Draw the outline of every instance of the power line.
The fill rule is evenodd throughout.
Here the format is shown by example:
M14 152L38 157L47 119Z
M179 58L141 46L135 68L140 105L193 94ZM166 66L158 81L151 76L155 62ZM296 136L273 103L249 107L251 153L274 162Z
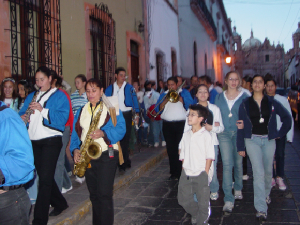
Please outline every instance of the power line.
M287 20L289 16L290 11L294 0L293 0L290 6L289 11L287 15L287 17L285 21L280 34L278 40L280 40L281 35L284 28Z
M296 17L293 23L292 24L292 25L288 33L287 34L287 35L283 41L283 43L290 34L291 29L292 29L294 24L297 19L298 15L300 11L300 7L297 13Z

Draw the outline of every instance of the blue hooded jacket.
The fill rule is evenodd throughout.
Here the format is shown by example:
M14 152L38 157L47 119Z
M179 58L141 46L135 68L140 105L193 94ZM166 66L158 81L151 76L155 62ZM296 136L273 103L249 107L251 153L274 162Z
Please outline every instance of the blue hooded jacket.
M272 97L267 95L268 99L269 110L271 113L268 124L268 139L271 140L279 137L280 138L287 134L291 127L292 119L290 113L286 110L284 106ZM248 97L242 102L239 108L239 120L243 120L244 124L244 129L237 129L237 151L245 151L245 143L244 138L251 138L252 134L252 123L250 119L249 108L249 99L252 97ZM282 122L282 126L278 132L277 129L276 114L279 115Z

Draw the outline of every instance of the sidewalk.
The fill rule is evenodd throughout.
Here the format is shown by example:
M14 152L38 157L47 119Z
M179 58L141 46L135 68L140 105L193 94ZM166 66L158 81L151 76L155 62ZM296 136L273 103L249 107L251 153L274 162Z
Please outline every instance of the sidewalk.
M56 224L59 225L63 225L76 224L85 217L87 213L91 210L91 204L89 200L89 193L87 189L86 183L80 184L76 181L73 175L71 179L72 181L73 189L65 194L64 195L68 203L69 208L60 215L56 217L49 217L48 225L52 225ZM117 171L114 184L114 192L127 186L133 182L141 176L147 171L154 166L159 162L167 155L165 147L159 147L157 148L143 148L138 152L130 156L132 163L132 167L126 170L125 174L120 175L118 169ZM50 212L51 210L54 208L50 208Z

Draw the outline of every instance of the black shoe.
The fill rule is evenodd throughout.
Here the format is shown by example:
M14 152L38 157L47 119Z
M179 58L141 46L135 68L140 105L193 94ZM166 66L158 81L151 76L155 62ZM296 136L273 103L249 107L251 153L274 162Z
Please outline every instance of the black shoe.
M121 165L119 165L119 171L120 173L124 173L126 171L126 167L124 163Z
M170 180L178 180L180 178L176 177L178 176L172 175L167 179Z
M256 213L256 218L260 221L266 221L267 219L267 213L259 211Z
M128 160L126 164L126 168L131 168L131 160Z
M58 209L54 208L49 214L49 216L56 216L60 214L66 209L69 207L68 205L62 209Z

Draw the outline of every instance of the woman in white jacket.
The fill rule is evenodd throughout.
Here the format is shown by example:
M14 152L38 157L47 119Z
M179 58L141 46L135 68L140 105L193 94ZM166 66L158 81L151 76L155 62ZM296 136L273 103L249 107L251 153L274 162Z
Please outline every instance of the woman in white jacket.
M217 178L217 170L216 172L217 163L219 148L219 144L216 133L220 133L224 131L224 126L222 120L221 113L219 107L213 104L209 103L209 90L207 86L203 84L201 84L198 88L196 96L198 100L198 104L208 108L209 113L205 126L206 130L210 131L215 151L215 160L213 164L214 168L214 172L211 183L210 184L210 189L211 193L210 196L211 200L217 200L219 196L218 194L219 188L219 182ZM192 128L189 126L186 120L184 132Z

